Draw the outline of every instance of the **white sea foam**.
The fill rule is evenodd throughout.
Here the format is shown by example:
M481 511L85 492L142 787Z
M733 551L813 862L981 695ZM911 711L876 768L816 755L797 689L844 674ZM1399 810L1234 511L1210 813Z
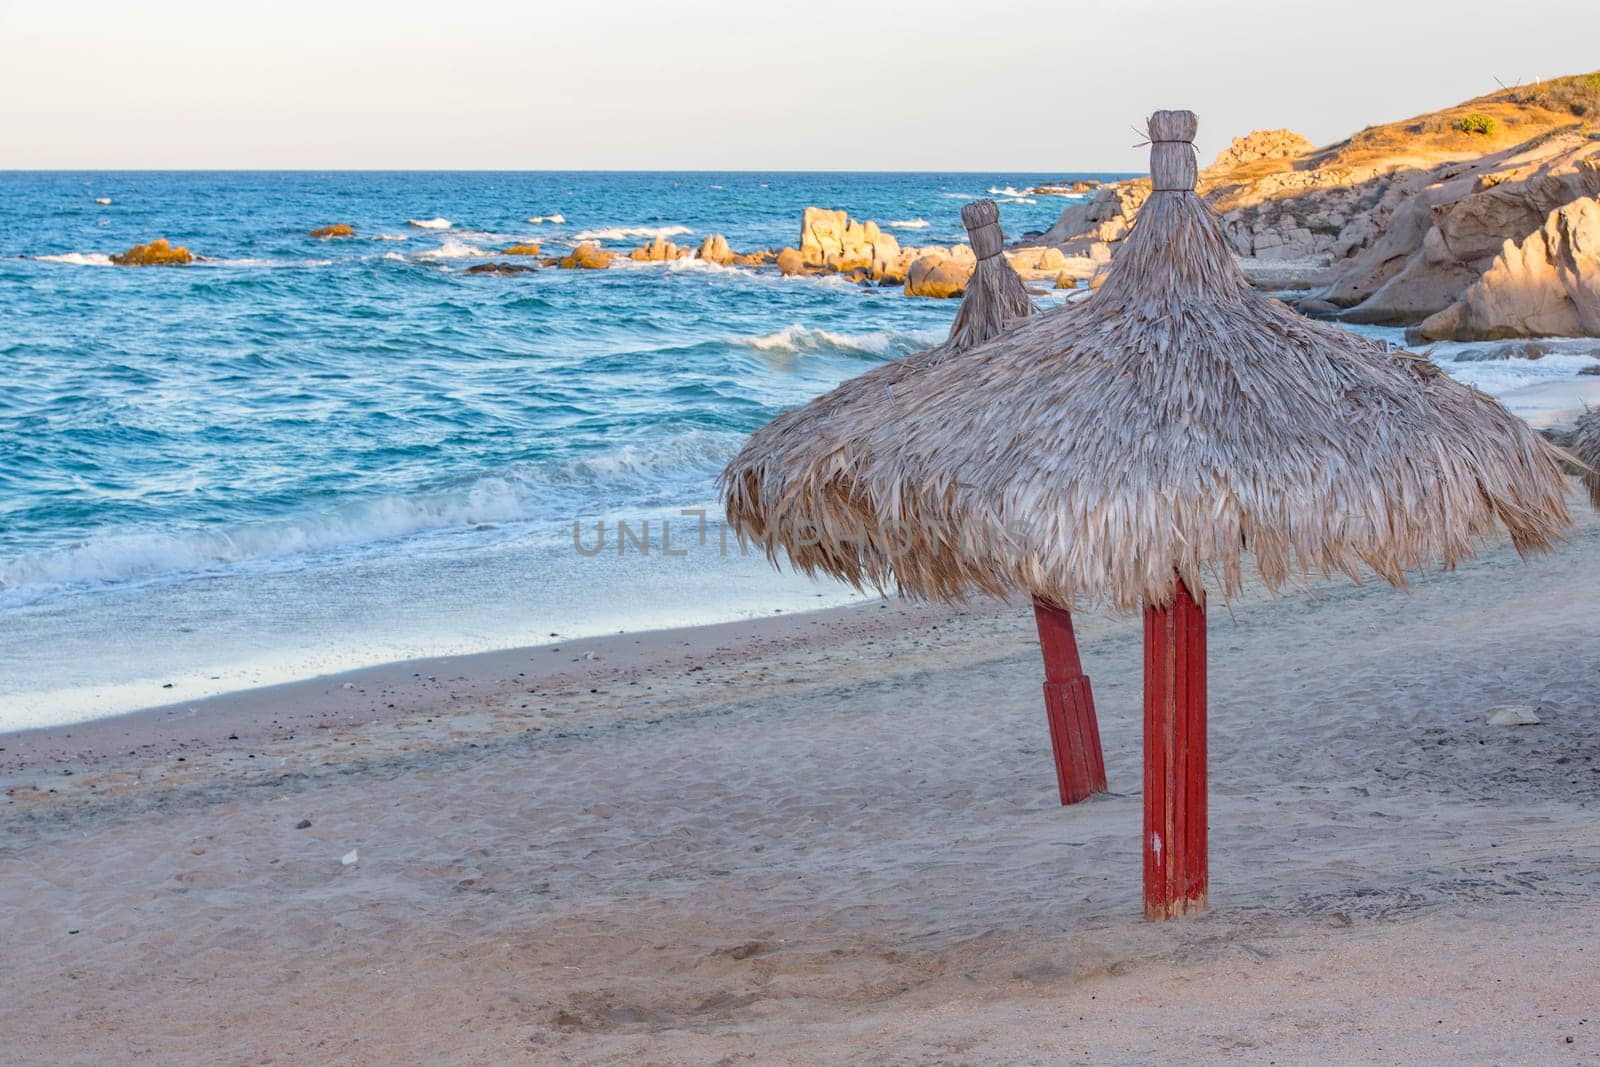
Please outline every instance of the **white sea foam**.
M409 240L409 235L384 233L376 235L374 239L387 242L396 242Z
M396 252L386 252L382 254L381 258L385 260L405 262L406 258L403 254Z
M63 254L43 255L32 257L39 261L92 266L113 266L112 262L108 255L99 253L87 253L74 252Z
M829 351L885 357L903 355L941 342L946 337L943 330L875 331L859 333L844 333L818 329L796 324L768 334L752 338L736 338L733 342L765 352L790 354Z
M622 446L609 452L465 480L456 485L431 491L351 501L333 509L283 519L231 525L221 529L123 532L97 536L76 545L0 560L0 605L26 604L62 590L141 584L204 574L219 574L250 566L282 567L322 553L358 551L365 546L427 534L472 533L487 524L541 522L560 524L599 501L636 497L644 489L659 490L683 477L684 484L700 486L731 457L743 441L743 434L695 430L658 442Z
M101 205L108 205L112 204L112 198L108 197L95 198L95 203Z
M919 218L904 220L890 220L886 225L889 227L897 229L925 229L931 226L930 222L919 217Z
M679 225L672 225L661 227L611 227L582 231L573 235L573 239L579 241L621 241L636 237L652 238L657 237L666 238L694 233L690 228Z
M1028 190L1018 190L1008 185L1002 188L992 186L987 189L988 194L1009 197L1023 197L1027 195Z
M1009 197L1001 197L995 202L1002 203L1034 204L1038 202L1034 199L1023 196L1013 196Z
M549 224L560 225L565 224L566 220L563 214L557 213L552 215L542 216L532 216L527 219L528 222L534 224Z
M415 258L427 260L468 258L478 258L490 256L491 252L448 235L439 247L417 253Z
M453 225L451 221L442 217L437 217L429 219L408 219L408 225L424 229L441 230L448 229Z
M980 198L977 195L964 193L952 193L949 192L940 194L942 198L964 200L972 200Z

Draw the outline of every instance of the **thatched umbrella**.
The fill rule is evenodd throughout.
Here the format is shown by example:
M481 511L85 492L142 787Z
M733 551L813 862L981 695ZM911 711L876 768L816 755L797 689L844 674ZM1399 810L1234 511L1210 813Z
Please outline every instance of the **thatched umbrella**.
M1588 491L1591 503L1600 510L1600 409L1585 414L1578 422L1572 445L1576 456L1587 468L1581 476Z
M776 562L780 542L790 549L792 559L807 570L839 574L861 587L865 575L881 573L890 566L873 538L854 538L836 529L821 538L806 531L807 523L840 515L857 528L876 525L876 512L854 492L853 472L882 402L892 404L897 384L959 357L1035 312L1024 283L1004 256L998 209L993 200L979 198L960 210L977 262L946 341L937 346L882 365L777 418L752 435L723 478L729 486L757 484L762 503L758 521L794 532L792 540L767 539L767 549ZM1036 597L1034 607L1045 666L1044 697L1061 802L1071 805L1107 788L1090 682L1082 670L1068 609Z
M1080 306L1036 315L961 357L923 369L853 411L846 505L819 494L802 513L784 509L744 457L725 473L728 516L738 531L788 553L796 565L937 600L1026 590L1062 606L1083 600L1146 613L1145 776L1145 891L1147 916L1160 918L1202 909L1206 900L1204 588L1227 600L1243 587L1246 551L1270 591L1308 575L1377 573L1393 582L1432 560L1452 566L1503 525L1521 552L1551 546L1567 523L1559 452L1496 402L1447 377L1428 361L1302 316L1257 292L1243 279L1217 219L1195 191L1194 115L1163 111L1150 118L1153 191L1096 295Z

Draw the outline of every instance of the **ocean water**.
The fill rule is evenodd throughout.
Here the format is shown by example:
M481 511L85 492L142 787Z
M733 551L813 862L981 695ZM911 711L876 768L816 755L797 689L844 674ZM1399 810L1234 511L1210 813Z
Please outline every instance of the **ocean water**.
M1074 174L348 173L134 173L1 173L0 252L0 730L76 720L379 662L789 611L844 602L861 594L773 569L763 556L742 555L717 521L714 478L746 434L778 413L875 364L942 340L956 306L842 282L676 263L502 276L465 274L509 243L536 241L555 254L588 239L622 252L658 234L687 245L721 232L737 250L796 244L804 206L843 208L918 245L962 240L959 206L980 194L997 198L1008 234L1047 227L1068 201L1023 191ZM1444 364L1490 393L1569 388L1590 358L1573 349L1536 362ZM158 236L186 245L206 261L178 269L115 268L106 256ZM334 221L354 224L358 238L319 242L305 231Z
M715 476L748 431L871 364L942 340L956 306L828 279L791 279L688 262L499 277L463 273L511 242L536 241L557 254L585 239L622 252L659 234L687 245L720 232L739 250L795 244L806 205L844 208L918 245L961 240L960 204L993 194L1009 233L1048 226L1066 201L1011 192L1064 174L228 173L0 173L0 729L73 720L416 655L484 650L591 634L729 619L844 602L854 591L775 571L762 556L741 556L716 520ZM206 262L175 269L113 268L107 255L158 236L186 245ZM336 221L355 225L357 239L317 241L306 231ZM618 554L617 522L633 535Z

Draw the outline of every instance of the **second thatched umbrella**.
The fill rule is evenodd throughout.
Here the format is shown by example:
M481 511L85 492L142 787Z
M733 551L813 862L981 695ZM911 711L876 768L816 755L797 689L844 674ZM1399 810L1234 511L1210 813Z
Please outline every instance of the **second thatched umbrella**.
M853 475L884 403L892 406L897 385L955 359L1029 317L1035 310L1022 280L1004 257L998 207L991 199L968 202L960 211L976 258L975 268L946 341L933 348L884 364L779 417L752 435L724 476L731 485L755 486L764 505L759 517L758 539L768 528L787 528L796 534L784 542L803 567L849 576L881 573L892 565L883 557L881 539L850 537L849 527L878 526L872 503L858 494ZM1035 597L1034 610L1045 667L1044 699L1061 804L1073 804L1106 789L1106 779L1090 683L1081 666L1068 609ZM820 520L836 524L826 532L808 533L807 525ZM769 551L776 553L779 539L768 539Z
M729 522L805 568L937 600L1026 590L1064 607L1082 599L1146 613L1144 904L1150 918L1202 910L1207 897L1204 590L1227 599L1241 590L1248 555L1269 590L1312 574L1376 572L1394 583L1429 561L1454 565L1503 525L1519 551L1547 548L1568 524L1559 452L1494 401L1445 376L1428 361L1308 319L1256 292L1242 277L1216 217L1195 191L1194 115L1158 111L1150 121L1153 190L1098 293L1083 305L1036 315L961 356L901 377L892 391L853 407L847 428L819 422L820 448L844 435L853 443L839 474L848 491L795 508L772 496L744 454L724 474Z

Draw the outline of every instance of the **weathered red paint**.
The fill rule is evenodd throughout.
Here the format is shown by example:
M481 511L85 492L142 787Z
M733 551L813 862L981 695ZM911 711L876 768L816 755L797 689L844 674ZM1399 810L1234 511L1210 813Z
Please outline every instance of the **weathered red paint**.
M1045 668L1044 698L1062 805L1070 805L1107 789L1102 750L1089 680L1082 671L1069 612L1035 597L1033 602Z
M1206 745L1206 632L1204 611L1180 579L1175 600L1170 606L1145 608L1144 783L1144 886L1146 919L1159 920L1206 910L1208 889Z

